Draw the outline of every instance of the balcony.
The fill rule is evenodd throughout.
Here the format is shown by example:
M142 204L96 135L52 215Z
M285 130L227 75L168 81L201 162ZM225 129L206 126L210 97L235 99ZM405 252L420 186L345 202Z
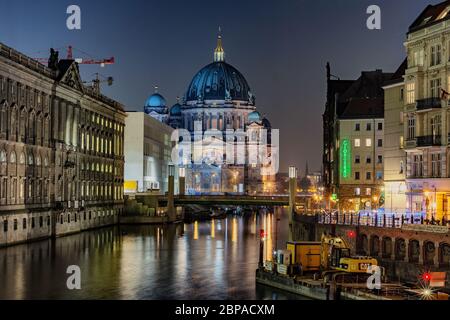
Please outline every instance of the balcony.
M418 111L432 109L437 108L441 108L441 99L439 98L428 98L424 99L418 100L416 102L416 108Z
M440 146L442 144L441 141L441 136L439 135L430 135L428 136L423 136L417 137L417 147Z

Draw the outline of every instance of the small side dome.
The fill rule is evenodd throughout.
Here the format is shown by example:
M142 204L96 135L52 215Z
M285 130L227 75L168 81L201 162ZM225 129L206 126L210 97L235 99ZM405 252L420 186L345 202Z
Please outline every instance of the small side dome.
M181 114L181 105L178 103L177 103L171 107L170 111L170 115L173 116L180 116Z
M248 122L251 123L256 122L260 122L261 120L261 115L258 111L255 111L251 112L248 116Z
M154 93L148 98L145 104L145 107L165 107L166 105L166 101L163 96L158 93Z

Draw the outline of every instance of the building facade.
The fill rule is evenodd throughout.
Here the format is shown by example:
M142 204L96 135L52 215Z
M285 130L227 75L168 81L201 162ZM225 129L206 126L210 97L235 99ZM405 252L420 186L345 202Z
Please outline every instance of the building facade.
M384 159L383 155L384 139L384 95L382 87L384 82L392 78L393 73L385 73L380 70L365 72L356 80L348 80L332 79L331 71L328 64L327 73L328 90L326 108L323 118L324 130L324 142L323 165L325 194L329 201L329 206L347 211L352 211L376 209L384 205L383 184L383 171Z
M77 64L72 60L58 60L57 54L52 53L47 67L0 43L0 220L1 226L0 245L4 245L76 232L82 230L115 223L123 208L123 170L124 166L123 145L125 114L121 105L82 83Z
M154 191L164 193L168 191L168 168L171 161L172 144L171 139L171 135L174 129L144 112L127 112L125 131L125 182L135 182L134 190L128 190L141 192Z
M403 115L404 103L404 74L406 67L406 59L396 72L392 80L388 81L383 88L384 90L384 113L385 117L384 122L385 126L384 133L384 182L385 204L385 213L391 213L403 214L407 213L406 176L406 158L404 132L404 119Z
M450 119L448 98L445 93L449 91L450 83L450 71L449 67L450 55L450 0L434 6L428 6L410 27L405 44L408 57L408 66L405 73L404 134L406 138L405 147L407 154L407 168L406 177L408 192L407 206L410 212L421 215L430 220L440 220L449 218L450 180L449 176L450 164L448 160L450 155L449 142L449 125Z

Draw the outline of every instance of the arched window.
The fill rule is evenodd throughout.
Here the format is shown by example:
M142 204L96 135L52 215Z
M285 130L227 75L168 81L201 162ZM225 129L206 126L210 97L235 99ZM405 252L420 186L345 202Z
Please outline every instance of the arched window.
M32 153L29 153L28 158L28 165L33 165L34 163L34 158Z
M15 151L12 151L10 154L10 163L12 164L16 163L16 155Z
M48 167L48 159L46 155L44 158L44 167Z
M0 163L5 163L7 160L6 152L3 150L1 150L0 153Z
M37 166L41 166L41 157L38 155L36 159L36 164Z
M20 156L19 162L21 163L19 164L25 164L25 154L22 152Z
M6 102L2 102L0 106L0 133L6 133L7 127L7 106Z

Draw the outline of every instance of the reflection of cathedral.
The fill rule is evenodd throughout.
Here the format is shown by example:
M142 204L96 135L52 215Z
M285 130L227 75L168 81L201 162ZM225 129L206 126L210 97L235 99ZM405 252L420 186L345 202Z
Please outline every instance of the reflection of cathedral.
M222 39L219 34L216 48L214 52L214 61L199 71L193 78L183 99L169 109L166 105L166 101L157 91L149 97L145 105L145 112L160 121L166 123L175 128L186 129L193 135L195 131L204 131L218 130L224 135L227 130L234 130L240 134L247 147L247 158L248 158L248 150L264 141L265 133L268 132L268 155L277 159L274 154L275 150L271 146L271 123L256 110L255 98L245 78L236 68L225 62L225 54L222 44ZM223 152L228 146L220 150L220 158L228 164L215 164L211 159L217 157L217 149L203 149L204 164L187 165L186 182L187 192L192 193L225 193L223 192L258 194L265 193L272 193L275 187L274 174L261 176L261 168L267 167L267 163L263 165L257 159L247 159L247 164L235 164L243 162L226 160L227 154ZM236 148L239 138L230 143ZM225 136L219 138L225 140Z

